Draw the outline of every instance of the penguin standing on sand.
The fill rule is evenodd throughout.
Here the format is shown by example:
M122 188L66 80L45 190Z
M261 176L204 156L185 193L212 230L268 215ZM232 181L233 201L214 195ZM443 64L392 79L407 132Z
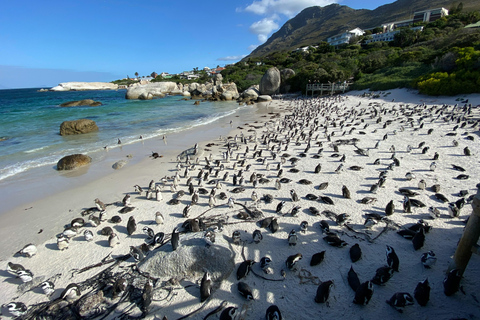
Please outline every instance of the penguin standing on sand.
M430 291L431 289L427 277L424 281L420 281L417 285L414 291L414 297L419 305L422 306L426 306L429 300L430 295Z
M239 292L245 299L250 300L254 300L253 293L252 289L250 287L247 283L240 281L237 286Z
M133 216L130 216L127 225L127 229L128 235L132 235L136 230L137 226L135 219Z
M315 298L315 302L320 303L324 303L328 300L331 288L333 285L333 281L329 280L330 281L325 281L323 282L318 286Z
M272 305L268 307L266 311L266 317L265 315L266 320L282 320L282 315L279 309L276 305Z
M399 259L395 251L391 246L387 245L386 254L387 261L387 265L394 270L394 271L399 272Z
M171 241L172 247L174 251L178 248L179 244L179 235L178 228L174 228L174 229L171 236Z
M81 293L79 287L76 283L71 283L64 289L60 295L60 299L69 301L70 303L79 297L80 297Z
M289 270L293 270L295 269L297 264L302 258L303 257L301 253L297 253L297 254L289 256L286 261L286 266Z
M201 302L204 302L211 294L212 284L210 274L207 272L206 271L201 281L200 292L200 293L201 299L200 297Z
M355 297L354 298L353 303L360 305L367 305L369 302L373 294L374 289L372 281L366 281L359 286L355 293Z
M229 307L225 309L224 309L220 315L220 320L232 320L236 319L239 314L238 309L239 308L233 307Z

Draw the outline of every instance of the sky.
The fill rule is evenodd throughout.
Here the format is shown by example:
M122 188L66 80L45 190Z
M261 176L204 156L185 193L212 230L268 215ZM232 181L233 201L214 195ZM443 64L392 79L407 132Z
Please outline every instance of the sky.
M179 1L165 0L68 0L49 0L45 1L31 0L3 1L0 7L0 89L21 88L53 87L62 82L79 81L96 81L107 82L128 77L134 77L136 72L141 76L147 76L154 72L178 73L196 68L215 67L237 62L263 43L287 21L305 8L313 6L325 6L335 2L356 9L374 9L394 0L188 0Z

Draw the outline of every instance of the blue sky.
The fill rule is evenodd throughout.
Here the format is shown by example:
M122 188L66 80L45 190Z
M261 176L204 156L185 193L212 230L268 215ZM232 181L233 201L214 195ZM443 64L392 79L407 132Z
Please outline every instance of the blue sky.
M111 81L129 76L133 77L135 72L146 76L153 72L177 73L195 68L214 67L236 62L248 54L257 46L263 43L289 19L305 8L316 5L323 6L336 2L357 9L374 9L381 5L393 2L388 0L218 0L195 1L189 0L178 1L156 0L131 1L121 0L50 0L46 1L17 0L3 2L0 8L0 88L52 87L61 82L78 81Z

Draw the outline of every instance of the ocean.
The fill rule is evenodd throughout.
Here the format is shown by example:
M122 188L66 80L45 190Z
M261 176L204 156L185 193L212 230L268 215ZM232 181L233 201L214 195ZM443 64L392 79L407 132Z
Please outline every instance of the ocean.
M172 134L198 126L206 125L224 117L231 115L243 107L234 101L228 102L203 102L196 107L191 100L184 101L181 96L170 96L160 99L144 101L125 99L125 90L107 91L38 92L37 87L28 89L18 89L0 90L0 188L3 181L12 181L28 174L30 170L44 167L46 171L54 170L59 159L66 155L80 153L89 155L101 152L105 148L119 148L118 138L124 146L139 141L140 135L145 140ZM98 132L80 135L60 136L59 131L60 125L63 121L81 119L83 118L94 120L99 128ZM90 99L103 103L98 107L59 107L62 102Z

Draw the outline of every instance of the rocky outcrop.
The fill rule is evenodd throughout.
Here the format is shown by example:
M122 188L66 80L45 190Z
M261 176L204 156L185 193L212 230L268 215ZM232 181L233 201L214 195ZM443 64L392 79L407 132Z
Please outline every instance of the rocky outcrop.
M66 156L59 160L57 164L57 170L61 171L62 170L71 170L88 164L92 161L91 157L81 154L75 154L67 156Z
M78 120L68 121L64 121L60 126L60 135L65 136L65 135L69 135L82 134L91 132L98 131L99 129L95 122L95 121L88 119L80 119Z
M242 97L245 99L256 100L260 94L259 87L260 86L256 85L249 88L242 93Z
M291 69L287 68L282 70L281 71L281 80L280 93L284 94L289 92L291 88L291 85L287 84L287 80L294 76L295 76L295 71Z
M127 89L126 95L126 99L138 99L149 100L155 98L164 97L165 95L177 90L177 86L175 82L158 82L154 83L150 83L145 85L140 85L132 86Z
M263 76L261 80L259 89L262 96L263 95L272 95L278 93L280 88L281 82L281 76L280 71L275 67L271 67L273 68L269 68Z
M118 85L112 83L98 82L67 82L65 83L61 83L57 86L50 89L50 91L75 91L96 90L116 90L118 89Z
M112 165L112 168L116 170L120 169L126 165L127 163L127 161L125 160L120 160L116 162Z
M272 101L272 97L268 95L260 95L259 97L258 95L257 102L265 102Z
M101 102L92 100L93 99L83 99L85 100L71 101L60 104L61 107L66 107L85 106L90 106L94 107L97 106L101 106L102 104Z

